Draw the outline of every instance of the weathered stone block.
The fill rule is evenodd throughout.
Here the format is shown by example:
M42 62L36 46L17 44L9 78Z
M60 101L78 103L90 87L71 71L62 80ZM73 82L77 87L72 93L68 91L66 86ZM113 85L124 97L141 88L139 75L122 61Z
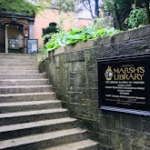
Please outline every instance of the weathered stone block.
M126 55L139 53L143 52L141 50L143 49L142 44L143 46L143 41L141 40L133 40L135 41L130 41L123 43L120 44L119 50L119 54L122 55Z
M93 100L98 100L98 89L89 89L89 98Z
M129 31L130 33L130 39L140 38L139 37L141 38L142 37L149 36L150 34L150 26L148 25L143 27L142 27L135 30L131 30Z
M82 88L82 95L83 99L89 99L89 89Z
M130 145L131 141L131 140L129 136L125 134L119 133L118 133L116 138L116 142L120 145L120 149L125 150L132 150L131 147L131 143Z
M73 92L69 92L69 98L71 103L76 103L80 104L80 100L82 99L82 94L81 93Z
M97 136L99 132L99 130L98 123L89 119L82 118L84 119L80 120L81 125L85 127L90 131L97 132Z
M133 145L132 146L132 150L143 150L143 148L141 146Z
M94 64L95 63L97 62L97 58L101 57L99 55L99 53L100 47L95 47L89 50L90 58Z
M120 126L120 119L117 120L117 118L115 118L107 116L100 116L100 128L114 131L118 130Z
M110 38L110 39L112 43L116 43L126 41L130 39L129 34L129 32L127 31L125 32L123 32L115 34L111 37Z
M103 57L109 57L118 56L119 54L119 44L110 44L108 45L104 45L101 47L103 51Z
M68 77L72 78L76 78L77 72L70 72L70 76Z
M72 63L72 71L74 72L78 72L78 74L80 70L84 70L84 63L82 62L77 62L79 61L75 62L77 61L73 62Z
M111 37L109 36L104 36L106 37L101 37L100 39L100 43L98 44L102 45L100 44L104 45L111 44Z
M144 144L143 137L144 137L142 132L140 132L132 130L133 131L130 131L131 138L132 140L132 144L135 145L140 146Z
M150 134L145 134L143 139L144 141L144 145L148 147L150 147Z
M102 145L106 145L106 147L113 147L113 144L111 139L109 135L102 135L101 134L100 139Z
M85 54L83 50L81 51L77 51L77 60L80 61L84 61L85 59Z
M100 145L100 150L116 150L114 148L110 148L106 147Z
M87 49L95 47L99 45L98 41L97 40L99 39L93 39L95 40L90 40L79 42L75 44L70 45L66 47L65 48L65 52L68 52L82 50Z
M93 68L93 63L89 62L87 64L86 62L86 67L87 71L93 71L94 67Z
M70 53L65 53L65 58L66 62L68 62L72 61L72 59Z
M81 104L82 101L79 102L81 103L76 104L78 103L74 103L72 106L72 107L76 113L76 117L81 119L81 120L85 119L89 120L90 119L89 115L89 111L87 110L88 106L86 105Z
M88 84L89 88L98 88L96 83L97 77L96 79L94 75L96 75L92 72L91 72L87 74Z
M145 132L150 133L150 122L148 121L143 121L143 132Z
M121 117L122 127L135 130L140 131L142 131L142 121L140 116L133 115L129 114L122 114Z

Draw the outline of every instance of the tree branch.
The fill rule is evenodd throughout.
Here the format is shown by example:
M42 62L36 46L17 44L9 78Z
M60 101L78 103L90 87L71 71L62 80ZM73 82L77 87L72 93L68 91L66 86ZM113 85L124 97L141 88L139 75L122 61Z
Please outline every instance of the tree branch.
M88 0L90 11L92 19L93 18L95 18L92 11L91 4L90 0Z
M91 10L85 5L84 0L81 0L82 3L85 8L89 11Z
M149 0L146 0L145 3L146 10L147 18L147 24L150 24L150 15L149 4Z

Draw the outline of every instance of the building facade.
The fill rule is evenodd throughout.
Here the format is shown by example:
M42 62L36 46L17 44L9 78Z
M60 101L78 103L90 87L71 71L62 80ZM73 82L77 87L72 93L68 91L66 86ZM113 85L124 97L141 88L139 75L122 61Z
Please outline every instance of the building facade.
M5 12L1 12L0 21L0 52L3 53L14 53L12 52L19 53L27 53L27 40L33 38L34 38L33 28L35 19L35 16L29 16L18 13Z
M59 23L60 21L59 9L53 9L53 10L49 8L49 9L44 10L43 15L37 14L39 15L34 16L30 16L18 13L14 13L8 12L5 11L0 13L0 53L28 53L27 42L30 39L37 39L38 41L38 47L39 47L43 44L42 37L42 28L44 28L48 27L50 22L54 22ZM84 18L80 19L76 14L70 14L76 16L72 18L72 20L76 25L77 27L82 28L90 23L91 21L90 19ZM63 27L64 25L64 30L71 30L72 27L70 23L70 19L66 19L64 21ZM68 14L63 13L65 14L62 14L63 18L68 17Z

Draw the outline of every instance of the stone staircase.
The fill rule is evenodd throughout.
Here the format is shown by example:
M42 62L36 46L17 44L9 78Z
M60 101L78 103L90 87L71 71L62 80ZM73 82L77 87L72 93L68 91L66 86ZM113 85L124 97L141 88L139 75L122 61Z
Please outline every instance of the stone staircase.
M37 64L36 59L36 55L16 54L0 54L0 150L98 150L98 143L88 139L87 131L78 127L77 120L69 117L67 109L62 109L60 100L56 100L56 95L51 91L51 87L48 83L45 73L39 73Z

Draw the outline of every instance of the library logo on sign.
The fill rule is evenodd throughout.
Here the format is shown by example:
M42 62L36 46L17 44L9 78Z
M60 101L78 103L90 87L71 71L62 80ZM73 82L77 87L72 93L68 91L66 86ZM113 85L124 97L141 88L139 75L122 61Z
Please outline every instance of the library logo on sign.
M113 75L113 71L112 71L110 66L108 66L108 67L104 74L107 81L108 79L108 81L111 80L112 80Z

